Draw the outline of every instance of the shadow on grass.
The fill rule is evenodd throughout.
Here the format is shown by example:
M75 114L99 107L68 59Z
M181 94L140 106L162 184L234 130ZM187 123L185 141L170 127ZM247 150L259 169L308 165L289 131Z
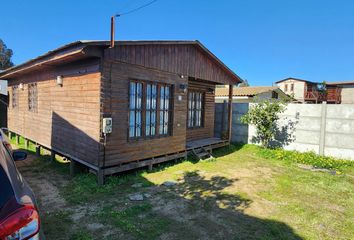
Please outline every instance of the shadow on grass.
M221 176L214 176L209 179L200 175L197 170L192 172L186 172L176 185L168 189L170 193L176 196L175 202L181 205L191 205L195 212L193 220L190 222L195 224L197 228L202 228L211 239L303 239L288 226L281 222L272 220L262 219L245 214L244 211L252 204L252 200L248 199L237 194L232 194L224 189L238 183L238 179L231 179ZM176 208L179 210L173 214L183 213L185 210Z
M104 187L97 186L94 176L84 175L79 176L72 181L66 193L66 197L74 204L81 204L103 200L105 203L99 217L104 223L116 226L124 232L137 238L155 239L165 233L172 233L172 239L195 239L207 236L211 239L303 239L287 225L276 220L263 219L245 214L245 210L252 204L252 200L238 194L225 190L238 183L239 179L230 179L223 176L214 176L210 178L203 176L197 171L184 173L174 186L168 187L157 185L151 182L143 176L142 171L138 174L128 174L123 177L110 177ZM150 191L143 186L151 186L158 189L152 197L140 202L117 207L117 196L125 203L128 193ZM134 183L142 183L143 189L135 189L130 186Z
M207 178L197 171L185 172L173 187L158 186L144 177L146 171L140 170L121 174L117 176L108 177L105 186L98 186L94 174L80 174L68 181L68 185L61 189L61 193L68 202L73 206L96 204L104 201L103 207L111 204L116 205L118 201L126 202L127 194L138 191L146 191L144 187L158 188L158 192L142 202L137 204L131 203L127 205L121 204L118 209L114 208L103 209L99 216L108 224L115 226L121 230L129 237L152 239L158 238L167 233L171 235L171 239L198 239L206 237L210 239L303 239L294 232L290 226L276 220L263 219L245 214L245 210L252 204L252 200L239 194L229 192L227 188L237 184L240 179L230 179L223 176L214 176ZM55 162L50 162L50 156L42 156L34 160L33 165L39 174L47 174L53 171L57 173L68 175L68 166ZM244 145L232 145L215 151L214 155L218 157L226 155L242 149ZM153 172L161 171L176 163L162 163ZM133 189L131 185L138 182L142 184L142 190ZM56 227L50 226L50 221L46 225L50 231L57 231ZM50 236L60 234L60 232L47 234ZM60 229L61 232L69 231L69 229ZM122 199L117 200L117 196Z

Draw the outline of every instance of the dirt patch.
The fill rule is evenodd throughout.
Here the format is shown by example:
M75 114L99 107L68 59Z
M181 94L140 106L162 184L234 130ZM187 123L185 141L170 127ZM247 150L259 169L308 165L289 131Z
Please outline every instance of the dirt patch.
M34 192L39 203L41 210L47 212L51 212L59 210L66 206L66 202L64 198L59 193L58 185L63 185L67 182L62 175L57 174L53 173L50 174L42 172L37 171L33 171L34 162L36 158L35 156L30 154L26 160L21 162L17 162L16 164L18 168L22 175L29 184Z

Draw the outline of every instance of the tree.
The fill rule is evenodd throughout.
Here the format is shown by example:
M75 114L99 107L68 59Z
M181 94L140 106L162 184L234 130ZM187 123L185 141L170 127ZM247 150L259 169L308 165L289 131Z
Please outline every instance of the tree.
M326 93L327 89L327 84L324 80L323 82L318 84L317 86L317 90L320 92Z
M251 107L249 111L245 115L240 118L242 123L255 125L256 129L257 139L263 147L269 148L269 143L274 139L276 133L277 127L277 122L279 119L279 114L285 111L286 102L279 100L272 99L268 100L269 99L260 101Z
M14 65L11 60L12 54L13 56L13 51L11 49L7 48L6 44L0 39L0 70L3 70L13 66Z

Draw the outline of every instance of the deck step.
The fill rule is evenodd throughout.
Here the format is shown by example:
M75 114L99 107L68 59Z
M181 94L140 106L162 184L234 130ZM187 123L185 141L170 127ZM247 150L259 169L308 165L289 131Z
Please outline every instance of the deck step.
M203 160L213 158L212 154L210 153L212 152L207 151L205 148L201 147L202 148L193 149L192 152L195 157L197 157L198 160Z
M202 158L206 156L210 156L211 155L207 152L202 152L198 154L197 154L199 158Z

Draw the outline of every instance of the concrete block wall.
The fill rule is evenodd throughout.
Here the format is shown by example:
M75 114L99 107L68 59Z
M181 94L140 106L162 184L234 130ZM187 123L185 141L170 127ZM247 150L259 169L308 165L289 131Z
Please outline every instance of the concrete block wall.
M312 151L318 154L354 160L354 104L339 104L335 105L325 104L288 104L286 111L282 114L278 124L278 132L274 145L289 150L295 150L303 152L308 151ZM254 103L233 103L233 115L232 138L232 142L251 143L255 143L256 130L254 126L242 124L240 121L240 117L245 114ZM224 129L227 129L227 104L216 104L216 108L215 121L218 126L215 129L215 135L220 137L221 121L221 117L220 112L223 112L223 107L226 106L226 118L224 115Z

